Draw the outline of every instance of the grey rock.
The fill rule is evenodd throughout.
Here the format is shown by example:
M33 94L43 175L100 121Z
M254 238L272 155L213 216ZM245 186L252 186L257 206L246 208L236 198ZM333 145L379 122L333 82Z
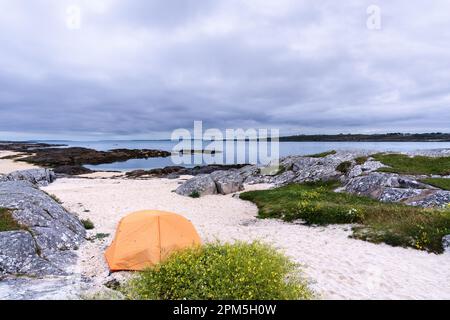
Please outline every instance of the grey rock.
M423 192L417 197L412 197L404 202L409 205L429 208L438 207L447 207L450 203L450 191L438 190L422 190Z
M1 281L0 282L0 300L59 300L80 299L80 293L82 286L81 280L77 277L71 276L46 276L48 277L30 278L21 277L17 278L7 278Z
M402 176L395 174L373 172L368 174L349 179L343 189L348 192L360 195L369 196L374 198L379 199L386 188L412 188L416 189L421 188L426 188L426 185L417 181L412 177Z
M380 195L377 199L383 202L404 202L409 199L411 198L422 197L424 192L428 192L428 190L418 189L414 189L408 188L404 189L400 188L384 188Z
M4 263L13 258L19 266L21 261L34 261L29 263L33 268L24 273L33 275L41 273L42 262L46 265L44 274L60 274L60 269L64 268L75 256L72 250L76 250L85 238L86 231L78 218L68 212L48 195L29 182L25 181L9 181L0 183L0 207L10 209L14 219L24 227L29 232L9 233L1 233L4 243L8 242L8 238L16 242L16 248L28 246L35 253L34 255L25 250L23 255L17 255L18 250L8 250L3 247L0 260ZM30 245L30 235L32 239L33 246Z
M382 173L374 172L369 174L360 176L350 179L342 189L347 192L370 197L385 202L402 202L409 205L424 207L439 207L446 206L450 201L450 192L434 188L417 181L415 177L403 176L396 174Z
M366 161L363 165L356 165L352 168L347 176L349 178L353 178L357 176L359 176L365 173L369 173L377 170L382 167L386 167L380 162L378 161L368 160L370 161Z
M51 170L47 169L32 169L26 170L16 171L6 175L0 177L0 181L27 181L33 184L40 186L46 186L54 181L55 181L56 177L55 173Z
M450 255L450 235L447 235L443 237L442 242L443 247L444 251L444 253Z
M215 183L216 184L217 192L224 195L233 193L241 191L244 189L243 185L244 179L237 170L231 170L227 171L219 171L213 172L210 176Z
M216 184L210 175L199 175L187 181L181 185L176 189L176 193L180 195L186 196L190 196L194 192L198 192L201 196L208 195L217 194L217 189Z
M10 274L39 276L51 274L62 274L63 272L57 267L48 261L39 256L39 252L34 239L29 231L10 231L8 232L0 232L0 276L4 276Z

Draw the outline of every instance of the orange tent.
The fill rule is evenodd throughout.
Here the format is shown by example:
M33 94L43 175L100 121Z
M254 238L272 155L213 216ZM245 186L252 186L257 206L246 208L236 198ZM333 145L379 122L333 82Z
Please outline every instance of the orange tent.
M140 211L131 214L123 218L120 222L114 239L110 247L106 250L105 255L108 264L111 271L136 270L141 270L154 265L165 259L173 251L201 244L200 238L191 222L182 216L173 213L158 211Z

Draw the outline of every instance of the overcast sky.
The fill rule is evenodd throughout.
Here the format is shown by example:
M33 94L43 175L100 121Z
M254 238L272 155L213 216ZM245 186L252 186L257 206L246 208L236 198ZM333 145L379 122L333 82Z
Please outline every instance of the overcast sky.
M0 139L67 138L145 138L168 137L171 130L178 128L192 128L194 120L203 120L206 128L279 128L282 133L409 132L450 131L450 2L446 0L412 1L314 0L11 0L0 0ZM375 3L381 8L381 31L367 27L367 7ZM74 13L67 8L73 4L82 11L80 29L73 19Z

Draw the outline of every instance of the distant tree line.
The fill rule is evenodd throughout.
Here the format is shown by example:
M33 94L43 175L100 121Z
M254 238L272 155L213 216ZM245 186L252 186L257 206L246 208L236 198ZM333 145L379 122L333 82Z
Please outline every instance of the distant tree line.
M280 137L280 141L313 141L336 142L350 142L348 141L357 142L450 142L450 133L434 132L436 133L397 133L375 134L348 134L326 135L299 135Z

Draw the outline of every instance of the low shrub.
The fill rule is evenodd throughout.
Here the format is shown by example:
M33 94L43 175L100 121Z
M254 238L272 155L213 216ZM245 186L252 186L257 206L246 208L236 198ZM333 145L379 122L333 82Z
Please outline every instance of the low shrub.
M352 167L352 162L348 161L345 161L341 163L336 167L336 170L344 174L345 174L349 173Z
M83 225L86 230L91 230L95 228L94 223L89 219L82 219L81 221Z
M200 198L200 193L197 191L193 191L189 196L189 197L194 198Z
M256 242L250 244L241 242L231 244L214 243L177 252L171 255L167 260L156 266L136 274L122 289L124 293L129 299L187 300L207 300L211 299L224 300L235 300L309 299L314 296L300 276L296 265L283 255L268 245Z

